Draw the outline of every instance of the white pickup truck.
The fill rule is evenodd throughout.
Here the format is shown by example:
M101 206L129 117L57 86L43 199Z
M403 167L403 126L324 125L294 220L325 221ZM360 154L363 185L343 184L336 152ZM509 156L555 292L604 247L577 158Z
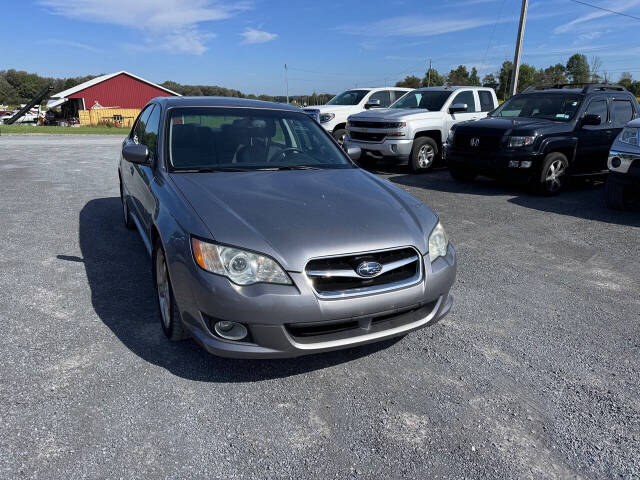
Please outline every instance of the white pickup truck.
M440 156L452 125L459 122L474 120L486 117L487 113L498 106L496 94L492 88L464 86L430 87L413 90L386 109L371 110L349 116L347 128L346 147L358 147L362 150L363 158L367 157L375 159L390 158L402 163L408 162L410 169L415 172L423 172L432 168Z
M346 123L349 116L369 109L378 108L386 108L411 90L410 88L394 87L385 87L383 88L359 88L345 91L331 99L326 105L303 108L304 112L317 119L324 128L342 145L346 135Z

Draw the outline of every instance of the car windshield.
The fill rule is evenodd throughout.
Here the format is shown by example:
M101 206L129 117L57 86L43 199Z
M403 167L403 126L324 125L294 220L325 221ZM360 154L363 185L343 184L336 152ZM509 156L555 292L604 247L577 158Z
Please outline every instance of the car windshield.
M389 107L393 109L426 109L432 111L437 111L441 110L444 104L451 94L451 91L425 91L416 90L408 93Z
M536 118L566 122L571 120L577 111L582 101L583 96L578 94L528 94L516 96L508 100L489 115L492 117L513 117Z
M368 92L368 90L350 90L342 93L336 96L329 101L326 105L348 105L346 106L358 105L364 97Z
M264 109L201 107L197 108L175 108L170 110L168 135L169 139L169 161L172 171L220 171L355 168L351 162L315 121L303 113Z

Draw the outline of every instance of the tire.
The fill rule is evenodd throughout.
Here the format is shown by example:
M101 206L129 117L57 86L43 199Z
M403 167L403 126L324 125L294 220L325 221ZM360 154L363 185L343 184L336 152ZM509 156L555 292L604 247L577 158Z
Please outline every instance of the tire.
M343 128L338 129L334 130L332 134L335 140L342 146L344 146L345 139L347 134L347 130Z
M422 173L430 171L436 162L439 152L437 144L431 137L421 137L414 140L412 149L409 160L409 166L411 171L415 173Z
M619 210L623 210L627 207L626 189L626 185L613 179L611 173L607 178L605 186L605 203L608 208Z
M467 183L473 181L477 175L477 173L471 170L466 169L459 167L449 166L449 170L450 174L455 181L461 183Z
M534 182L533 186L536 193L546 196L551 196L556 195L561 192L565 185L567 178L569 164L566 156L559 152L552 152L547 155L542 163L542 167L538 175L534 178Z
M167 338L172 341L178 341L183 340L188 337L187 333L179 313L173 293L170 279L167 268L165 253L160 242L156 241L153 252L152 260L153 262L153 277L156 294L158 300L159 318L162 329Z
M123 216L123 220L124 224L127 229L135 229L135 224L131 216L129 209L128 201L125 199L123 191L122 183L120 181L120 195L122 207Z

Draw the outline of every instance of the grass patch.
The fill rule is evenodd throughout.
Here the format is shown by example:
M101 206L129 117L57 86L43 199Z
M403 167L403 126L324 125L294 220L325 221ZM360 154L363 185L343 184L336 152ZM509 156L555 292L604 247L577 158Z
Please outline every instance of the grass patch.
M0 125L0 135L5 134L92 134L102 135L106 134L126 136L130 130L129 128L120 128L99 126L95 127L90 126L70 127L46 126L22 125Z

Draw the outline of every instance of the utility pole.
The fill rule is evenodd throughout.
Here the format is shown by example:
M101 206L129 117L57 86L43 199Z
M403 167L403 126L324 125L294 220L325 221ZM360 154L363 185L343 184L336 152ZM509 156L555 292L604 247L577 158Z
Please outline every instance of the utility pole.
M286 100L287 104L289 104L289 100L288 83L288 69L287 64L284 65L285 71L285 84L286 96Z
M520 19L513 64L513 68L510 87L510 97L516 94L517 90L519 71L521 60L521 53L526 21L526 17L528 8L528 0L522 0L522 5Z
M430 81L432 65L432 59L429 59L429 64L428 75L428 87L430 87Z

